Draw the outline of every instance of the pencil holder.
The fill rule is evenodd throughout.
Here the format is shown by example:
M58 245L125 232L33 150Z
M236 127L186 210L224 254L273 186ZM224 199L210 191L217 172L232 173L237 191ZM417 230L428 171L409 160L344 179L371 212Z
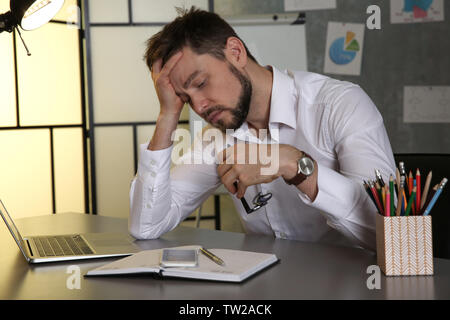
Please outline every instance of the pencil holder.
M376 231L377 253L377 263L386 276L423 275L433 275L433 259L432 236L432 223L431 216L404 216L386 217L376 213Z

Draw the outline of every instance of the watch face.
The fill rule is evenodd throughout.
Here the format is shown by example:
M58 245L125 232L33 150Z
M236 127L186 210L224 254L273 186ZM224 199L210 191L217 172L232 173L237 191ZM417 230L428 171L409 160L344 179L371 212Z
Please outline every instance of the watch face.
M300 159L298 163L299 165L299 169L300 173L304 174L305 176L309 176L313 173L314 169L314 163L312 159L308 157L304 157Z

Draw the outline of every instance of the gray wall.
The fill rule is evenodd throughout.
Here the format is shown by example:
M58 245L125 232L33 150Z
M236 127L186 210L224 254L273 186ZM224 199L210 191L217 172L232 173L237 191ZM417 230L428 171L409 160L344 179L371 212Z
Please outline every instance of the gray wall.
M367 7L373 3L381 8L382 30L365 30L364 49L361 76L352 76L330 75L331 77L359 84L373 100L384 117L385 123L394 153L450 153L450 124L440 123L433 124L417 123L403 123L403 86L408 85L450 85L450 1L445 1L445 22L406 24L390 24L390 1L384 0L337 0L337 10L330 10L308 11L306 17L306 28L308 71L322 73L324 69L324 59L328 21L365 23L368 16L366 12Z

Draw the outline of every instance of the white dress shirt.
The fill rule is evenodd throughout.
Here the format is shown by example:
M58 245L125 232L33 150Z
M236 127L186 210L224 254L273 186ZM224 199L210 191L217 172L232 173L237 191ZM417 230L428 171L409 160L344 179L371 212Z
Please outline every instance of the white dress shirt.
M375 220L376 208L365 191L362 182L374 178L374 169L379 169L385 179L394 174L395 164L390 144L381 115L371 100L358 85L307 72L281 72L272 66L273 78L268 135L265 141L261 141L250 132L246 122L234 133L226 136L227 146L237 140L258 143L269 143L288 144L306 152L317 161L318 179L318 194L313 202L293 185L287 185L281 177L267 184L250 186L244 195L251 207L252 200L259 191L272 193L273 197L266 206L251 214L247 214L240 200L231 195L247 233L270 235L278 238L359 246L375 250ZM149 151L146 144L140 145L140 156L137 173L131 184L129 230L134 237L141 239L154 239L174 228L197 208L221 184L214 155L221 150L205 151L205 142L200 142L181 158L182 163L170 170L172 147L163 150ZM193 164L186 164L192 158L201 159Z

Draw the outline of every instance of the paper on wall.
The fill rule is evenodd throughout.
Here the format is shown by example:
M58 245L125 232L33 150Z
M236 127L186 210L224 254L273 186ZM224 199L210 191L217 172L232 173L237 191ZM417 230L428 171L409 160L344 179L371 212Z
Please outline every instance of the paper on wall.
M444 21L444 0L391 0L390 4L391 14L391 23L418 23L427 22Z
M403 117L405 123L450 123L450 86L404 86Z
M325 57L324 72L326 73L348 75L360 75L361 71L361 67L363 47L365 25L363 24L332 22L328 23L327 39Z
M336 0L284 0L284 10L287 11L304 11L308 10L329 9L335 9L336 7Z

